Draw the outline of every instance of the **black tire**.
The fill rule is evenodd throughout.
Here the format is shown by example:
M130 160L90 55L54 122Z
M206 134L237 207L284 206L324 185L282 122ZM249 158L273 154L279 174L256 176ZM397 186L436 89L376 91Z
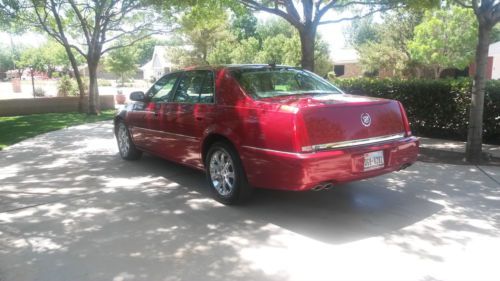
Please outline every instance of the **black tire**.
M120 154L121 157L126 160L135 160L139 159L142 155L142 151L138 150L135 146L132 140L128 129L124 122L118 121L115 128L115 134Z
M254 189L248 184L244 170L241 161L237 152L231 145L223 142L217 142L210 147L205 160L206 176L210 189L216 200L226 205L230 205L242 203L249 199ZM222 166L217 163L221 156L222 155L222 159L230 158L230 166L226 165L223 166L227 167L225 171L221 171L218 167ZM231 173L235 175L232 181L231 179ZM233 184L231 188L229 183ZM223 162L226 160L222 160L219 162Z

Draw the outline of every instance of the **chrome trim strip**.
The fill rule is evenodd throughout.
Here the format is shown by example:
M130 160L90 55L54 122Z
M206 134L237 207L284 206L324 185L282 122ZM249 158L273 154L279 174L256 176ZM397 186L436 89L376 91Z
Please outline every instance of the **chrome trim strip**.
M243 145L242 148L246 148L256 150L264 151L269 152L273 152L286 154L293 155L302 155L305 153L301 153L289 152L283 151L270 149L260 148L259 147L247 146Z
M388 142L389 141L403 139L404 137L404 133L400 133L402 134L398 134L376 137L356 140L350 141L346 141L333 143L316 145L312 146L313 147L313 151L299 153L283 151L256 147L243 145L242 148L246 148L255 150L280 153L292 155L296 155L297 156L328 149L341 148L351 147L356 146L371 144Z
M154 130L152 129L135 126L131 127L137 129L151 132L158 133L175 136L191 139L196 140L198 140L198 138L191 136L179 134L169 132L161 130Z
M399 133L401 134L396 134L377 137L362 139L347 141L338 142L323 144L316 145L312 145L313 151L318 151L330 149L342 148L358 146L364 145L371 144L381 143L404 138L404 133Z

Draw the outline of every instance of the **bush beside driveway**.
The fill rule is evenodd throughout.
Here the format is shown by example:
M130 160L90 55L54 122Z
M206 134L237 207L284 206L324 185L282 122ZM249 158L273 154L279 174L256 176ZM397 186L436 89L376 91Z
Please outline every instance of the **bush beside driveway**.
M41 135L14 145L0 153L0 280L284 280L452 280L494 280L498 277L496 264L500 257L500 187L492 178L500 182L500 167L460 166L419 162L407 170L364 181L342 185L330 191L298 193L291 192L259 191L248 205L236 207L223 206L211 199L202 173L147 155L140 161L124 162L118 156L110 121L73 127Z
M467 78L455 79L428 80L420 79L409 80L395 79L384 79L355 78L351 79L337 79L333 82L349 93L398 100L405 106L412 129L417 135L435 138L439 138L463 140L467 139L467 126L469 119L469 108L471 103L472 79ZM500 81L494 80L490 80L486 82L483 133L485 142L500 144Z

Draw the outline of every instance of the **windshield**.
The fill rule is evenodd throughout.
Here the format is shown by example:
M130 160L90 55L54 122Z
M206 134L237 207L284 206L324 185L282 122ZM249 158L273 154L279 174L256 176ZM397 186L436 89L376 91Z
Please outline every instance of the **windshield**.
M266 98L292 95L311 94L341 94L342 92L330 83L316 75L310 72L298 69L290 68L253 68L249 69L243 69L233 70L231 73L244 89L255 98Z

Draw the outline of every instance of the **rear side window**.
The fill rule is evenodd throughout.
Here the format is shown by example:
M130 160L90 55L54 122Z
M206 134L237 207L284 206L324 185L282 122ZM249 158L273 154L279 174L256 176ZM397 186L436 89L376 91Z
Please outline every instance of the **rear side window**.
M213 103L214 99L214 75L212 71L192 71L186 72L184 76L180 80L178 85L176 91L173 101L181 103Z

